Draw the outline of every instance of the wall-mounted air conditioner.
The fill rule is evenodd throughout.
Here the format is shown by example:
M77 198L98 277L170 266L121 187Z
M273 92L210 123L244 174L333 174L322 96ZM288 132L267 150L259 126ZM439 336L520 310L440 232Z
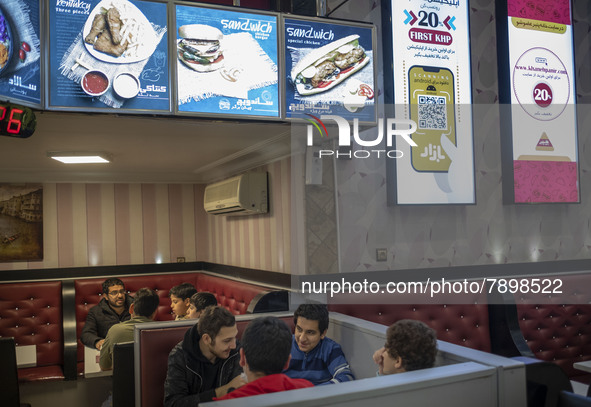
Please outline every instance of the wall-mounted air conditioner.
M249 172L206 186L204 197L204 208L207 213L215 215L246 215L268 213L268 179L267 172Z

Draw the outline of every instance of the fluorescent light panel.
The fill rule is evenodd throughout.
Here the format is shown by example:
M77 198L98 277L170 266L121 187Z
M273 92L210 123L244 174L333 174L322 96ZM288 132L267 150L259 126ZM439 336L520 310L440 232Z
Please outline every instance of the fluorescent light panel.
M47 155L51 158L66 164L79 164L102 163L108 163L111 161L109 156L104 153L98 153L70 152L48 152Z

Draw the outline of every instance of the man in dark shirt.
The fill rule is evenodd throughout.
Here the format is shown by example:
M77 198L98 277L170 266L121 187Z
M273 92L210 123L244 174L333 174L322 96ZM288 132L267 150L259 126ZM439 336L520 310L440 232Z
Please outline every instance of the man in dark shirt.
M202 402L210 401L215 397L224 397L231 388L238 388L247 382L241 375L242 371L239 362L239 354L237 349L236 338L238 331L234 317L226 308L209 306L205 309L199 319L199 323L190 328L181 342L174 347L169 356L167 375L164 387L164 407L193 407Z
M81 334L81 342L86 346L100 350L103 344L105 338L110 328L117 323L131 319L129 308L133 300L126 292L123 282L117 278L109 278L102 283L103 297L98 304L90 309L86 319L86 322Z

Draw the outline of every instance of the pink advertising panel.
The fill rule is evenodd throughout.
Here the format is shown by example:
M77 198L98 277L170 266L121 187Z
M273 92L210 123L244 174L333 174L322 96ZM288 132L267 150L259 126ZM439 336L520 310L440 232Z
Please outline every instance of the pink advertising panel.
M502 68L507 69L510 99L501 102L510 102L511 122L510 132L511 136L510 144L513 178L513 188L511 201L518 203L579 203L578 163L574 73L573 41L570 0L507 0L507 41L504 46L508 48L508 66Z

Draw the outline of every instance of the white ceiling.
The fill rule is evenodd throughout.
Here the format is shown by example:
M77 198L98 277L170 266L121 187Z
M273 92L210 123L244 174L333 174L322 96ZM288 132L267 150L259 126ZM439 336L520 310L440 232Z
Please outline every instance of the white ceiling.
M291 125L286 123L270 122L206 120L195 118L126 116L61 112L37 112L37 130L28 140L0 136L0 183L43 182L172 183L205 183L217 180L289 155L290 149ZM74 151L107 152L114 158L110 164L65 165L46 156L49 151Z

